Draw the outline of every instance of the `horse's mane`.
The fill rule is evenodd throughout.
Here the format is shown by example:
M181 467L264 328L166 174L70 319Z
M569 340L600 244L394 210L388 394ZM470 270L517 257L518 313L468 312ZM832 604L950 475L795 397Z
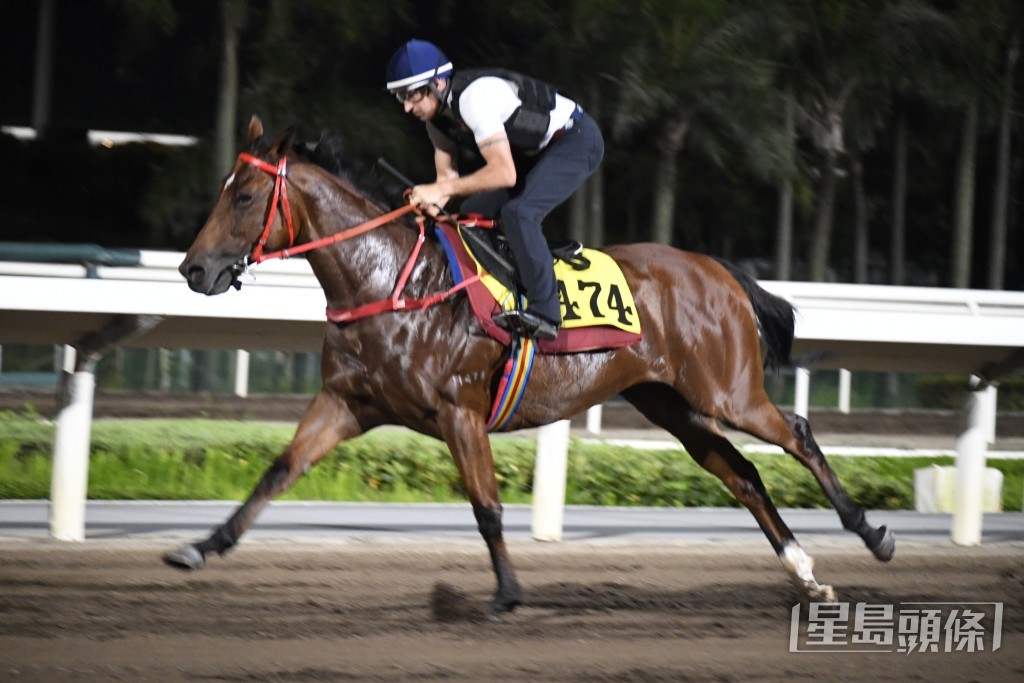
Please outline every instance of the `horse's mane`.
M308 152L310 161L331 173L341 178L362 191L377 202L393 208L404 204L403 193L406 188L396 180L381 173L378 165L345 154L343 141L337 136L324 134L313 148Z
M345 152L343 140L338 136L324 132L316 143L312 144L295 138L291 145L291 151L303 160L314 164L343 180L376 203L389 208L394 208L404 203L403 193L406 188L390 177L382 174L376 165L365 160L356 158ZM255 141L253 147L256 154L268 152L273 142L269 137L264 136Z

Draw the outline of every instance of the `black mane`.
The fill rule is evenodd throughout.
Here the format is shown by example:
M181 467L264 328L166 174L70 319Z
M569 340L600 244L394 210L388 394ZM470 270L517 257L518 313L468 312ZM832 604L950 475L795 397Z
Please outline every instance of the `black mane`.
M360 191L373 201L387 208L396 208L405 203L403 194L406 187L390 176L383 173L376 164L346 155L343 149L344 145L340 137L325 132L315 145L294 138L290 149L303 160L314 164L345 181ZM261 136L251 146L251 153L262 157L270 151L273 141L269 136Z
M406 188L396 180L387 175L375 164L345 155L343 141L338 137L324 134L312 149L305 145L297 145L300 154L308 160L349 183L362 191L373 200L389 208L396 208L404 204L403 192Z

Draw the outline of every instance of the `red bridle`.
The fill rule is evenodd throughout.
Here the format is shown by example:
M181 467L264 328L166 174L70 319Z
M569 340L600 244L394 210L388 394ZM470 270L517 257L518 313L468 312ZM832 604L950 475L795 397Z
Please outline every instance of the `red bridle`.
M287 157L281 157L276 167L265 161L247 153L240 153L239 159L275 176L273 195L265 226L258 243L253 252L251 260L254 263L259 263L274 255L263 256L263 250L266 242L269 237L272 224L280 202L289 235L289 248L294 244L295 234L291 213L290 203L288 197L286 180L287 176Z
M270 259L282 259L327 245L343 241L362 234L387 223L405 214L415 210L414 206L409 205L387 213L343 232L318 240L294 247L296 236L287 189L287 158L282 157L276 166L247 153L240 153L239 159L268 173L275 176L274 189L270 207L264 229L251 257L251 263L257 264ZM280 206L289 235L289 246L285 249L265 254L263 250L268 239L274 218Z
M356 237L395 220L403 215L418 210L412 205L406 205L339 233L294 247L296 237L287 190L287 158L281 157L276 166L247 153L241 153L238 159L275 176L274 190L264 229L250 259L250 263L257 264L270 259L281 259ZM339 311L327 308L327 319L332 322L347 322L388 311L405 310L421 310L441 302L481 278L477 275L467 278L449 290L418 298L408 298L400 296L412 271L425 239L424 220L422 216L418 219L419 235L394 291L390 298ZM286 249L264 254L263 250L279 207L282 211L289 235L289 245Z

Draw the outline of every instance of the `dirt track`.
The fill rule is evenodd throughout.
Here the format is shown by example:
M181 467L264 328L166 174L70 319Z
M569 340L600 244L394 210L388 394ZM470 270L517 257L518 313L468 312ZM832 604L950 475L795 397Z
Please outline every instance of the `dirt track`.
M639 543L510 543L526 593L526 605L496 623L481 618L494 584L482 542L330 542L323 547L245 540L237 551L193 575L168 569L159 556L182 539L100 539L76 546L41 540L0 540L0 681L426 681L724 681L776 683L799 681L1024 681L1024 543L996 543L973 549L899 542L894 562L880 565L856 541L808 543L818 580L835 585L841 601L877 604L944 601L1004 603L1002 647L995 653L790 653L790 611L798 599L766 542L680 542L666 547ZM952 416L893 416L890 427L876 414L820 423L838 433L885 430L897 434L956 434ZM120 396L100 400L96 413L125 417L126 405L157 406L158 413L260 419L262 402L236 402L242 415L224 415L190 401L119 402ZM302 409L303 401L274 402L272 416L287 420ZM629 413L608 416L610 426L633 427ZM1000 421L1001 428L1024 422Z
M1005 602L1002 647L995 653L834 654L789 652L790 611L797 599L766 543L682 543L674 545L570 543L543 545L525 541L511 544L528 600L518 612L495 623L480 617L493 585L483 545L460 540L437 543L333 542L319 548L268 541L250 542L196 574L164 568L158 555L174 541L117 539L70 547L50 541L0 541L0 680L11 681L354 681L847 681L1010 681L1024 678L1024 544L1003 543L972 549L904 543L890 565L880 565L855 545L827 541L806 547L816 559L817 579L836 585L840 600L876 604L916 601Z

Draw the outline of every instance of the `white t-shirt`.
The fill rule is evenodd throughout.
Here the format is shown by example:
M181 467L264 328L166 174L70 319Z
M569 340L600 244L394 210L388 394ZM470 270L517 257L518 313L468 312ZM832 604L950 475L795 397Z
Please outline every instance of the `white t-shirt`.
M466 126L472 131L475 141L478 143L504 130L504 123L522 103L518 96L516 84L501 78L490 76L485 76L472 81L462 92L459 102L459 113ZM576 103L560 94L556 94L554 107L551 112L548 130L540 144L541 149L546 146L555 132L565 127L576 107ZM439 132L435 126L428 122L427 127L429 137L436 148L451 153L455 152L455 144L448 138Z

